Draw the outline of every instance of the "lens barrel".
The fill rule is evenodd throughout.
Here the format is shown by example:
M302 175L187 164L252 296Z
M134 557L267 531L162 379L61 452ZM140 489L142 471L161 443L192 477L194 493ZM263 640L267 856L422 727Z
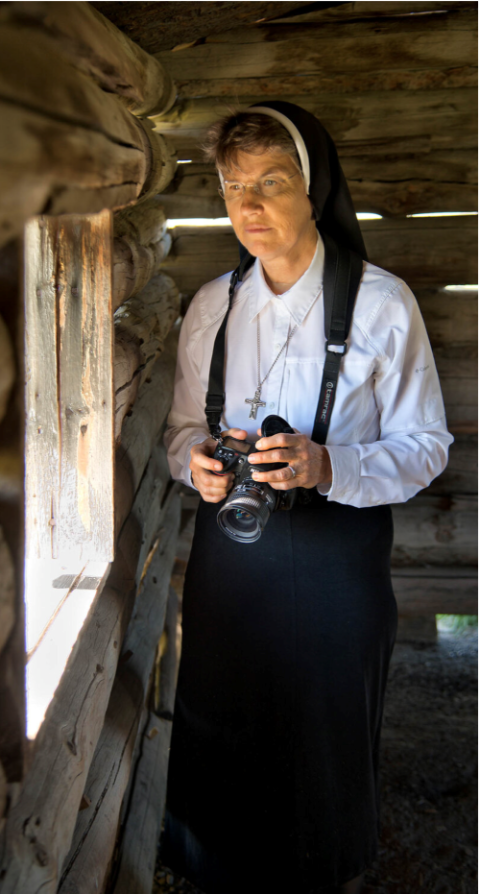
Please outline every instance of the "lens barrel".
M251 487L244 482L240 487L234 488L217 515L217 522L222 531L231 539L240 543L252 543L259 539L272 512L274 503L273 497L269 498L265 492L259 492L258 486L253 483Z

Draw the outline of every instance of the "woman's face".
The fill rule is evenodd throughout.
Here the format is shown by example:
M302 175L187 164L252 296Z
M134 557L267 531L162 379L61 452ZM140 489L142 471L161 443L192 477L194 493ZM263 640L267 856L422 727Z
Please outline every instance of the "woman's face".
M237 237L253 256L267 262L282 258L297 258L316 237L315 222L312 218L312 207L306 192L303 178L292 158L284 152L271 150L256 155L239 150L230 169L221 169L225 179L243 184L250 184L273 180L285 181L280 195L264 197L251 188L245 191L244 195L226 203L227 211Z

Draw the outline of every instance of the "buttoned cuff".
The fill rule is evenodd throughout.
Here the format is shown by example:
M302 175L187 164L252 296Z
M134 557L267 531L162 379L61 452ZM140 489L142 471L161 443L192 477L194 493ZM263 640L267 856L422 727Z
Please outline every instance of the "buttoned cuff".
M331 486L318 484L317 489L320 494L327 496L328 500L347 504L351 502L360 485L360 460L357 452L353 446L326 446L330 458L332 469L332 481Z

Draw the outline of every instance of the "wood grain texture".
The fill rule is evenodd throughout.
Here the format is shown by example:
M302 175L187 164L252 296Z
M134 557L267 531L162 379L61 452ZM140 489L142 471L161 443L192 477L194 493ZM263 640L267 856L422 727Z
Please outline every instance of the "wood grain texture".
M167 772L172 723L151 712L143 731L141 747L141 756L135 768L135 778L130 805L119 848L118 867L115 874L116 881L113 890L113 894L151 894L156 862L157 845L166 796Z
M15 619L15 571L11 552L5 539L2 528L0 526L0 567L1 571L0 578L0 652L2 651L12 631Z
M415 292L421 288L440 288L446 284L477 283L476 251L477 223L475 216L453 218L428 218L362 221L361 226L371 262L402 277ZM162 269L173 277L180 291L190 296L204 284L232 270L238 263L238 248L232 228L203 229L199 228L177 227L172 231L173 239L172 249Z
M29 222L25 230L25 257L24 280L25 310L26 429L25 480L26 516L26 555L37 558L58 557L58 530L56 524L59 508L60 464L60 429L57 369L57 298L55 285L56 261L56 222L50 218L36 218Z
M157 2L143 2L95 2L91 4L148 52L154 53L163 48L170 48L202 38L211 33L215 33L240 25L258 22L264 18L278 16L278 2L251 2L247 3L229 2L218 2L202 3L185 1L180 4L174 0L162 2L161 8ZM282 14L301 9L304 5L303 0L299 2L282 2Z
M462 495L433 496L429 494L428 489L404 504L396 504L392 507L393 511L395 535L392 562L393 567L416 566L474 566L477 560L477 524L478 501L476 496Z
M162 527L158 533L158 544L140 588L133 616L125 637L122 653L103 728L85 786L85 792L91 804L79 813L70 851L65 860L58 890L59 894L76 894L80 890L86 894L103 890L112 858L122 800L130 775L132 754L155 657L156 646L163 627L170 575L174 560L176 541L180 518L180 497L175 487L171 493L157 522Z
M0 317L0 423L5 416L16 375L15 360L14 351L9 331L2 317Z
M63 216L58 220L56 263L56 286L58 301L58 352L59 408L61 435L61 468L59 510L56 522L59 554L73 556L80 563L87 561L112 561L114 556L113 461L113 325L112 302L112 228L111 213L107 211L95 216Z
M40 39L47 37L55 43L71 64L93 77L104 90L121 96L130 112L143 116L165 110L174 102L175 92L171 77L159 62L145 52L88 3L84 2L68 3L60 2L53 5L43 2L12 2L1 10L0 18L2 29L11 23L20 33L27 26L34 27Z
M204 78L207 71L210 79L264 77L317 72L340 73L345 71L347 58L348 68L352 75L357 72L380 71L394 67L401 70L447 69L460 63L476 65L475 13L463 12L464 26L459 30L449 27L447 41L444 30L409 15L390 22L361 22L337 24L271 25L243 28L207 38L205 42L172 51L158 53L156 57L170 72L174 80Z
M464 614L475 615L478 611L478 576L476 567L447 567L433 568L412 567L403 569L393 569L392 578L394 592L397 600L399 615L412 618L438 614Z
M34 31L18 32L7 27L0 35L0 103L2 115L2 127L0 135L0 237L2 244L18 233L29 216L43 212L47 206L51 214L74 212L93 213L106 208L119 208L163 190L175 172L175 151L155 134L148 123L135 118L114 95L106 93L82 72L75 70L50 38ZM24 64L25 40L32 50Z
M171 235L167 232L165 212L157 196L153 197L124 210L115 216L114 225L113 294L113 309L117 308L133 295L142 290L152 277L159 273L160 267L171 247Z
M389 141L393 153L393 141L402 140L412 142L424 137L431 149L476 148L476 90L468 87L447 90L395 91L393 101L389 91L354 94L299 95L288 97L289 101L298 104L319 118L332 136L341 155L344 146L349 146L362 147L364 155L368 153L370 143ZM232 105L241 111L262 98L251 94L237 103L235 97L181 99L169 113L154 121L157 131L172 138L178 149L184 151L185 146L200 144L209 125L223 116L231 113ZM254 55L262 56L257 44L249 45ZM178 155L182 158L198 158L198 148L196 155ZM450 125L458 129L455 134L449 132ZM283 94L270 99L283 99ZM230 59L235 56L229 48Z
M105 588L98 592L36 739L30 767L17 803L9 815L0 866L3 880L2 894L37 894L40 889L47 894L56 894L61 867L69 849L89 769L103 725L117 667L120 650L131 615L138 586L142 578L154 534L161 526L162 516L176 499L165 500L168 477L163 459L158 457L131 507L131 513L121 528L116 554Z
M118 308L114 317L115 338L114 386L115 390L115 439L119 438L124 417L132 408L139 389L149 376L153 365L163 350L166 337L180 313L180 297L178 289L172 279L165 274L159 274L152 279L141 292Z

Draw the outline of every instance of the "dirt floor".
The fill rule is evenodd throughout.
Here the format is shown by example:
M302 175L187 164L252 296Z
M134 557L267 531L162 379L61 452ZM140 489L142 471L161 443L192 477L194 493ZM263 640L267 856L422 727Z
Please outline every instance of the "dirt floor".
M441 633L436 644L397 644L392 661L386 704L383 737L382 782L382 833L378 862L367 872L365 894L476 894L477 818L476 772L477 768L477 630L469 628L461 633ZM152 893L177 892L199 893L184 880L174 877L166 868L158 864Z

